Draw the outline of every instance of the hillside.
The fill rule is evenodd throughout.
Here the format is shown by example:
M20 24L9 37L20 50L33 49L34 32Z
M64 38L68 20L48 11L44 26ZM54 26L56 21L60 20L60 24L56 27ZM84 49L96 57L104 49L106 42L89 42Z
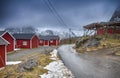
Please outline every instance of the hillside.
M110 20L111 21L115 21L120 22L120 6L118 7L117 7Z
M111 55L111 53L116 55L120 55L120 50L119 52L120 48L120 35L107 35L107 37L103 35L104 36L98 36L90 37L92 36L82 37L76 41L76 43L75 47L77 51L77 52L81 53L98 52L103 53L101 52L108 53L110 52ZM107 50L105 49L110 50L109 52L105 51Z

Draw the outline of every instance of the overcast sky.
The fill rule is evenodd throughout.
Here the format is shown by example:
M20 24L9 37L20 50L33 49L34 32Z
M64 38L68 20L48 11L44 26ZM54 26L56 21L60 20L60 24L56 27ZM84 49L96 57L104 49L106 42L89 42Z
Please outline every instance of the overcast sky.
M51 10L48 8L51 8L50 6L48 7L47 2L48 4L48 0L0 0L0 26L3 27L8 26L6 27L11 27L15 26L18 27L27 26L31 26L45 28L67 28L60 20L55 13L53 9L52 9L52 13ZM81 29L82 27L83 26L93 22L109 21L116 7L118 6L119 0L49 0L52 4L54 8L55 8L57 12L63 20L68 27L69 28L77 29Z

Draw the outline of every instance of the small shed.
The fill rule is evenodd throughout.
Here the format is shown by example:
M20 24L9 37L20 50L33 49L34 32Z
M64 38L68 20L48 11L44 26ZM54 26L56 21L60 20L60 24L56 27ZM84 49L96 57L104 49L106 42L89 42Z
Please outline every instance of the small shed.
M37 48L39 45L39 39L36 34L32 33L17 33L12 35L15 37L15 44L16 42L15 47L18 48Z
M4 39L1 37L0 38L0 69L4 67L5 67L6 63L6 59L7 61L6 56L6 51L7 49L6 48L9 43L10 42L8 42Z
M60 41L60 37L55 35L48 35L46 36L39 36L39 42L40 46L55 46L59 45Z
M4 38L5 40L9 42L9 44L7 46L7 52L9 52L14 51L15 47L15 38L12 36L13 35L6 31L0 31L0 37Z

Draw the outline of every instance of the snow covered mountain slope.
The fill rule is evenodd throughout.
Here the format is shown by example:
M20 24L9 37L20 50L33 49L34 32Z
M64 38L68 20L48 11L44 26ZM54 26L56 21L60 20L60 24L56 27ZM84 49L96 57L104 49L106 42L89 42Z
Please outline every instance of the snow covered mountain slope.
M76 37L81 36L83 35L83 31L81 30L79 31L73 30L72 29L70 33L69 30L58 30L52 29L48 29L42 30L44 29L38 29L38 33L40 33L40 35L56 35L60 36L61 39L68 38L70 37L68 36L72 37Z
M112 16L110 20L111 21L120 22L120 6L118 6Z

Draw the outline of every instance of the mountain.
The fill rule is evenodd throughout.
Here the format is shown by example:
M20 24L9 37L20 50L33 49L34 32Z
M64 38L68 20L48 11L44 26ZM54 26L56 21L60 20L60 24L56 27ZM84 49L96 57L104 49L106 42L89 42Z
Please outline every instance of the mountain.
M36 33L37 31L37 29L31 26L27 26L29 27L22 27L10 28L5 28L5 31L7 31L13 34L14 33Z
M39 30L37 31L41 34L39 35L56 35L60 36L61 39L63 39L71 37L75 37L82 36L83 35L83 31L78 31L74 30L73 32L73 29L70 33L69 30L58 30L60 31L56 30Z
M111 21L120 22L120 6L118 7L117 7L110 20Z
M54 35L53 31L51 30L44 30L46 31L41 31L40 34L43 35Z
M27 27L24 27L20 28L6 28L5 30L10 32L11 34L16 33L36 33L38 35L56 35L60 36L61 39L63 39L71 37L75 37L82 36L83 35L83 31L82 30L78 31L79 30L73 30L69 31L68 29L45 29L41 28L43 29L39 28Z

